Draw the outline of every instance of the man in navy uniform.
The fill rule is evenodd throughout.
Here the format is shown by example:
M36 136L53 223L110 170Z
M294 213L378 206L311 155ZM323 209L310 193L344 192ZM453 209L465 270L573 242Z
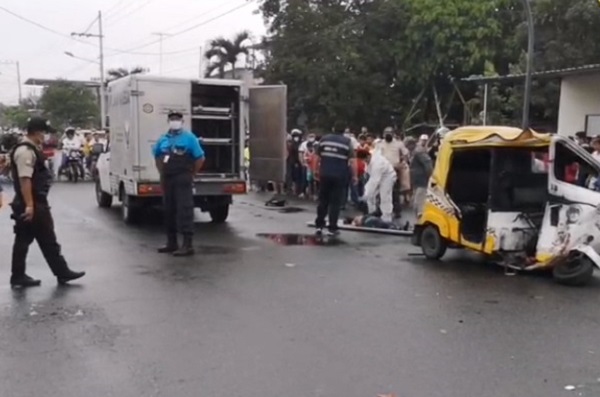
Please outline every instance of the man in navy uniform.
M12 270L11 285L17 287L28 287L40 285L40 280L33 279L26 274L26 259L29 247L35 239L38 244L44 257L60 284L64 284L70 281L83 277L86 272L77 272L70 270L63 256L54 231L54 224L48 200L48 196L52 179L52 174L45 164L45 158L41 149L45 133L54 132L46 119L35 117L28 120L27 135L14 148L11 153L12 174L15 196L11 205L13 213L15 238L12 256Z
M338 234L338 222L341 206L345 199L343 196L348 179L349 163L351 162L352 183L357 184L357 175L356 162L351 161L354 157L354 152L351 139L344 136L345 124L336 121L333 129L333 133L326 135L319 141L318 152L320 166L320 182L319 201L317 209L317 217L316 221L317 235L322 235L325 225L325 219L328 215L328 234L334 236Z
M175 256L189 256L194 254L193 243L193 237L194 227L193 223L194 211L193 187L194 177L200 170L204 162L205 155L197 137L191 132L183 128L183 116L181 112L172 111L168 114L169 130L159 138L153 149L153 153L160 176L163 193L164 214L167 237L167 245L158 249L158 253L171 253ZM183 236L181 248L178 244L177 233Z

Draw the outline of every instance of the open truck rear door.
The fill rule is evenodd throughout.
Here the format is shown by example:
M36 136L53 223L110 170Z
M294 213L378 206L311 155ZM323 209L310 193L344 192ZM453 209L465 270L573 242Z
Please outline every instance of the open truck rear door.
M287 86L256 86L249 88L249 137L250 159L250 178L254 181L268 182L266 181L284 182L285 178L287 111Z

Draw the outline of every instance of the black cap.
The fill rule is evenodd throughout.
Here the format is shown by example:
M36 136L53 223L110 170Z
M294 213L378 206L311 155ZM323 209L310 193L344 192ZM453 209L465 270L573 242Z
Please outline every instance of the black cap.
M27 132L30 133L43 131L45 132L53 133L57 131L52 127L47 119L40 117L33 117L28 120L27 127Z
M183 114L181 112L173 110L170 110L168 114L168 119L175 118L183 118Z

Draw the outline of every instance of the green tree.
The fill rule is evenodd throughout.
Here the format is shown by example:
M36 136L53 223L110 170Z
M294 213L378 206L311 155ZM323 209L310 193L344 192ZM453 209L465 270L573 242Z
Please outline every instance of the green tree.
M63 80L56 83L45 88L38 104L44 115L49 118L54 126L61 128L71 125L82 127L90 127L98 124L99 118L99 109L97 97L91 89L87 87Z
M581 66L600 62L600 43L593 32L600 23L600 10L595 0L574 0L566 2L559 0L537 0L532 3L536 38L535 45L534 70L541 71ZM509 84L503 83L494 84L490 89L488 104L490 122L519 125L522 115L523 93L523 82ZM560 92L560 81L556 79L535 80L532 84L531 116L532 126L551 129L556 126L558 115L558 104ZM516 43L510 47L517 49L518 53L512 53L504 57L502 75L507 72L521 74L525 72L527 29L521 4L515 4L512 15L504 15L505 30L510 31L508 18L512 18L512 35L504 41ZM483 91L481 88L477 94L478 102L482 103Z
M210 46L204 55L209 62L205 72L206 77L212 76L215 71L218 71L218 76L223 79L226 67L231 65L232 73L232 77L236 79L235 68L240 56L244 55L248 56L249 51L248 46L251 36L248 31L242 31L234 36L232 40L221 37L214 39L210 42Z
M340 117L357 127L364 124L376 129L391 123L401 124L411 111L414 123L438 120L433 91L434 85L444 105L444 113L448 112L454 89L450 78L479 73L487 59L495 60L498 56L504 26L499 15L512 0L495 0L475 3L470 0L454 0L443 2L435 0L376 0L366 1L330 0L318 1L292 0L265 0L260 7L269 28L269 46L264 69L267 82L283 82L288 85L290 114L292 122L305 114L309 125L327 124Z
M0 105L0 126L8 128L24 128L30 115L27 108L23 105L15 106L6 106Z

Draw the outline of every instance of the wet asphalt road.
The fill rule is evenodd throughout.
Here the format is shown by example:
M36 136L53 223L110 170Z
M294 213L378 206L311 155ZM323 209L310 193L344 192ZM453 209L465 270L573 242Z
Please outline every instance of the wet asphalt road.
M600 396L600 280L583 290L560 287L544 276L505 277L502 271L464 253L454 253L446 262L430 263L408 254L418 251L401 238L345 233L339 247L281 246L255 235L259 233L311 232L304 226L313 213L282 214L262 207L261 198L238 198L227 226L207 224L208 215L198 217L196 246L199 255L192 259L177 259L156 254L154 248L164 242L159 223L150 221L139 227L126 227L120 222L117 208L102 210L95 206L92 184L56 184L51 196L58 235L71 267L89 272L79 285L58 288L36 246L31 252L29 273L44 280L40 288L12 291L8 285L12 232L6 207L0 212L3 281L0 285L0 397L160 396L295 397L371 397L388 393L411 397Z

